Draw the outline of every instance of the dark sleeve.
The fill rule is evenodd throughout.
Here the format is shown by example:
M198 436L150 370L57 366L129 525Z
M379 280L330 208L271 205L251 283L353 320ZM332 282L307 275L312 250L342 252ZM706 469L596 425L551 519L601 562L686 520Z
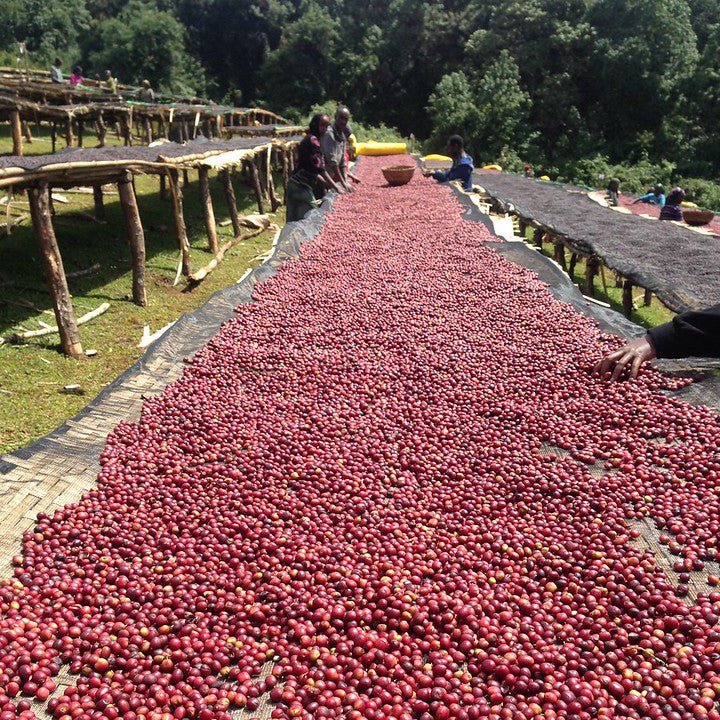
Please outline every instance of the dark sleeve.
M720 357L720 303L707 309L699 311L692 311L679 314L670 322L650 329L648 333L659 358L676 358L692 356L705 357Z
M440 182L444 182L450 179L449 177L450 171L445 171L437 170L432 173L433 178Z
M472 175L473 168L470 164L462 163L451 169L448 174L448 180L460 180L464 187L467 186Z

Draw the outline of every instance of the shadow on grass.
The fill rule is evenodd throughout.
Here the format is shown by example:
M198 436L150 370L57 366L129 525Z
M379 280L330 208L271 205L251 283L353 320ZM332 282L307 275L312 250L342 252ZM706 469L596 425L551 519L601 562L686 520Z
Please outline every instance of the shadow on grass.
M78 317L103 301L132 304L132 290L128 275L131 268L131 258L122 210L116 193L104 195L106 222L99 224L76 213L93 213L92 193L78 194L56 189L55 194L64 195L70 202L66 204L56 202L54 224L66 274L72 274L99 265L97 269L86 275L67 278ZM7 335L22 328L24 323L41 313L54 325L52 306L31 224L29 219L0 241L0 335ZM159 193L159 178L155 176L137 176L136 181L138 204L145 234L146 256L146 284L160 286L166 294L179 294L188 287L184 278L173 288L179 259L179 251L170 198L162 199ZM199 187L196 178L183 191L184 215L191 247L191 262L194 270L211 260L200 203ZM255 200L249 188L237 174L234 184L239 211L256 212ZM228 218L225 196L217 177L211 178L211 192L217 223ZM28 213L27 196L15 196L13 207ZM47 347L57 347L57 336L49 336L38 343ZM221 227L219 231L220 241L232 237L232 227ZM89 298L100 302L88 303ZM126 281L117 283L124 275ZM137 307L140 316L144 309Z

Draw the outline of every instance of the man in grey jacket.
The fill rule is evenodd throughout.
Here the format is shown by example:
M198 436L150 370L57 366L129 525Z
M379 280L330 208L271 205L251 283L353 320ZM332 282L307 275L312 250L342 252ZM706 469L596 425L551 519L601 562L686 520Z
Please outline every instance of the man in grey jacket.
M334 122L320 140L320 144L325 160L326 169L331 178L346 191L354 191L348 181L347 158L347 143L345 133L350 117L350 112L347 107L339 106L336 112Z

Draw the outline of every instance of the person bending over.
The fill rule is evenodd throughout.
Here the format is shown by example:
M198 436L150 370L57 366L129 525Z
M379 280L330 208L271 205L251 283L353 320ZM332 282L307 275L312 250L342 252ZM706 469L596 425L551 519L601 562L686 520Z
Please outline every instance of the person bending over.
M342 106L337 108L334 122L320 139L320 143L324 157L326 170L335 182L346 191L352 191L347 174L347 144L345 132L349 122L350 112L347 107Z
M683 217L681 205L685 197L685 193L683 189L679 187L674 187L668 195L665 204L662 206L659 218L661 220L683 221Z
M341 191L326 170L325 160L321 147L321 140L327 131L330 121L327 115L317 114L310 120L308 132L298 147L298 165L287 183L286 198L287 222L301 220L311 210L316 206L316 200L324 196L326 187L341 193Z
M681 313L670 322L651 328L644 337L634 339L621 348L607 355L594 366L593 373L603 377L612 370L611 380L617 380L627 368L631 378L636 378L641 367L644 363L655 358L666 358L671 359L691 356L704 357L720 357L720 303L704 310Z
M653 187L648 193L634 200L632 204L642 203L640 202L656 205L661 207L665 205L666 199L664 193L663 185L659 184Z
M453 135L448 139L447 148L447 152L452 160L452 165L450 169L446 171L437 170L432 172L428 170L423 172L426 177L431 176L439 182L445 182L455 180L460 180L463 188L468 191L472 190L472 174L474 167L472 158L464 152L464 145L463 138L458 135Z

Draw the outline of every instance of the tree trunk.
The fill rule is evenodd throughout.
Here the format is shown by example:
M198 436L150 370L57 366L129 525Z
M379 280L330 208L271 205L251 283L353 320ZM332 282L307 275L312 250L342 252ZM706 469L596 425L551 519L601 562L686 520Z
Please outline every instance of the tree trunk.
M118 184L119 197L126 225L132 258L133 280L133 301L140 306L146 306L147 302L145 282L145 238L132 181L132 176L131 172L126 172Z
M61 255L52 224L49 201L49 190L46 183L42 183L38 186L30 188L28 193L35 238L39 248L45 276L49 287L63 351L74 358L80 358L83 353L77 324L64 271Z

